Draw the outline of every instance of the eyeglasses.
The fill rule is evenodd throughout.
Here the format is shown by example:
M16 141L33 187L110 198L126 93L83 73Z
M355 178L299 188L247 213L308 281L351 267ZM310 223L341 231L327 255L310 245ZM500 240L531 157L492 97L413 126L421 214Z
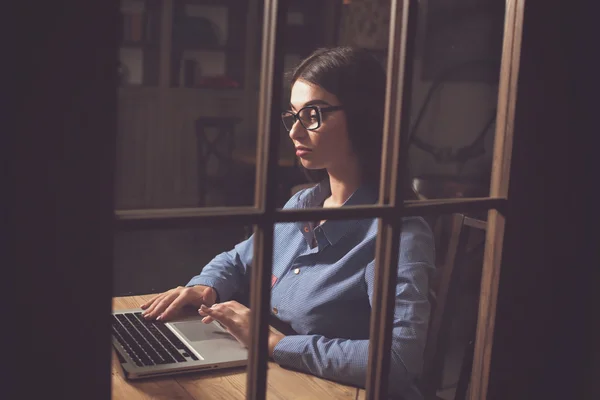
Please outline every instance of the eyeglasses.
M301 125L308 130L316 130L321 126L322 118L322 113L331 112L343 109L343 106L334 106L322 107L311 105L312 106L307 106L301 109L296 113L289 111L282 112L281 116L283 124L287 131L291 130L296 121L300 121Z

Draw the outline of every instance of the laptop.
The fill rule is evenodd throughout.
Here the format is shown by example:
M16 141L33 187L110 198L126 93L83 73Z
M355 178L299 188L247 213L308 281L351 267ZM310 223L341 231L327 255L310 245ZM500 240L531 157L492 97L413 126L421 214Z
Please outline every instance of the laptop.
M243 366L247 365L248 350L243 346L216 321L206 325L201 321L202 317L197 314L169 322L149 321L143 318L141 309L114 311L112 317L112 341L125 375L126 379L137 379L149 377L170 375L205 370L210 370Z

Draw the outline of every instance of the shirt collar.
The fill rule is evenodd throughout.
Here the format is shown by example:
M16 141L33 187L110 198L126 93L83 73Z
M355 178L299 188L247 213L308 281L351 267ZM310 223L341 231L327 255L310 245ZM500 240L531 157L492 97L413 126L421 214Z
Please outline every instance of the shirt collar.
M328 220L317 229L321 229L325 240L331 245L335 245L338 241L352 230L352 228L361 220ZM300 208L314 208L321 207L325 199L330 196L331 192L328 178L314 187L307 190L304 195L299 198ZM374 204L377 200L377 190L371 186L367 185L361 185L344 203L341 207L369 204ZM298 227L303 231L308 224L307 222L298 222ZM321 247L321 240L319 240L319 247ZM318 232L315 232L319 238Z

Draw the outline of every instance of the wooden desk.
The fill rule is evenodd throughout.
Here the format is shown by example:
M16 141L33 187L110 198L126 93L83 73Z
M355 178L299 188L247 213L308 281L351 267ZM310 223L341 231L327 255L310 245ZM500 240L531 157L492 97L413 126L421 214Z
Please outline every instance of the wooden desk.
M128 381L124 378L123 373L113 348L113 359L111 368L112 382L112 400L164 399L173 400L226 400L245 399L246 373L244 369L226 369L221 371L192 373L171 377L150 378L136 381ZM272 362L268 362L267 399L272 400L348 399L355 400L358 394L358 389L352 387L339 384L309 375L285 369ZM113 310L138 308L151 295L143 296L120 297L113 299Z

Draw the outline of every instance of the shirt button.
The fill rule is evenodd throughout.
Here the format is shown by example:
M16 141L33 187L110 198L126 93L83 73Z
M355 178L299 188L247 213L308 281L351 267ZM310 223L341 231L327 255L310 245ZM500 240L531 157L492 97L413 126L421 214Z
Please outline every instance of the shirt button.
M310 230L308 226L305 226L304 228L304 232L308 233Z
M274 306L272 310L275 315L279 314L278 313L278 309L275 307Z
M300 273L300 269L298 268L297 267L294 271L294 274L298 275Z

